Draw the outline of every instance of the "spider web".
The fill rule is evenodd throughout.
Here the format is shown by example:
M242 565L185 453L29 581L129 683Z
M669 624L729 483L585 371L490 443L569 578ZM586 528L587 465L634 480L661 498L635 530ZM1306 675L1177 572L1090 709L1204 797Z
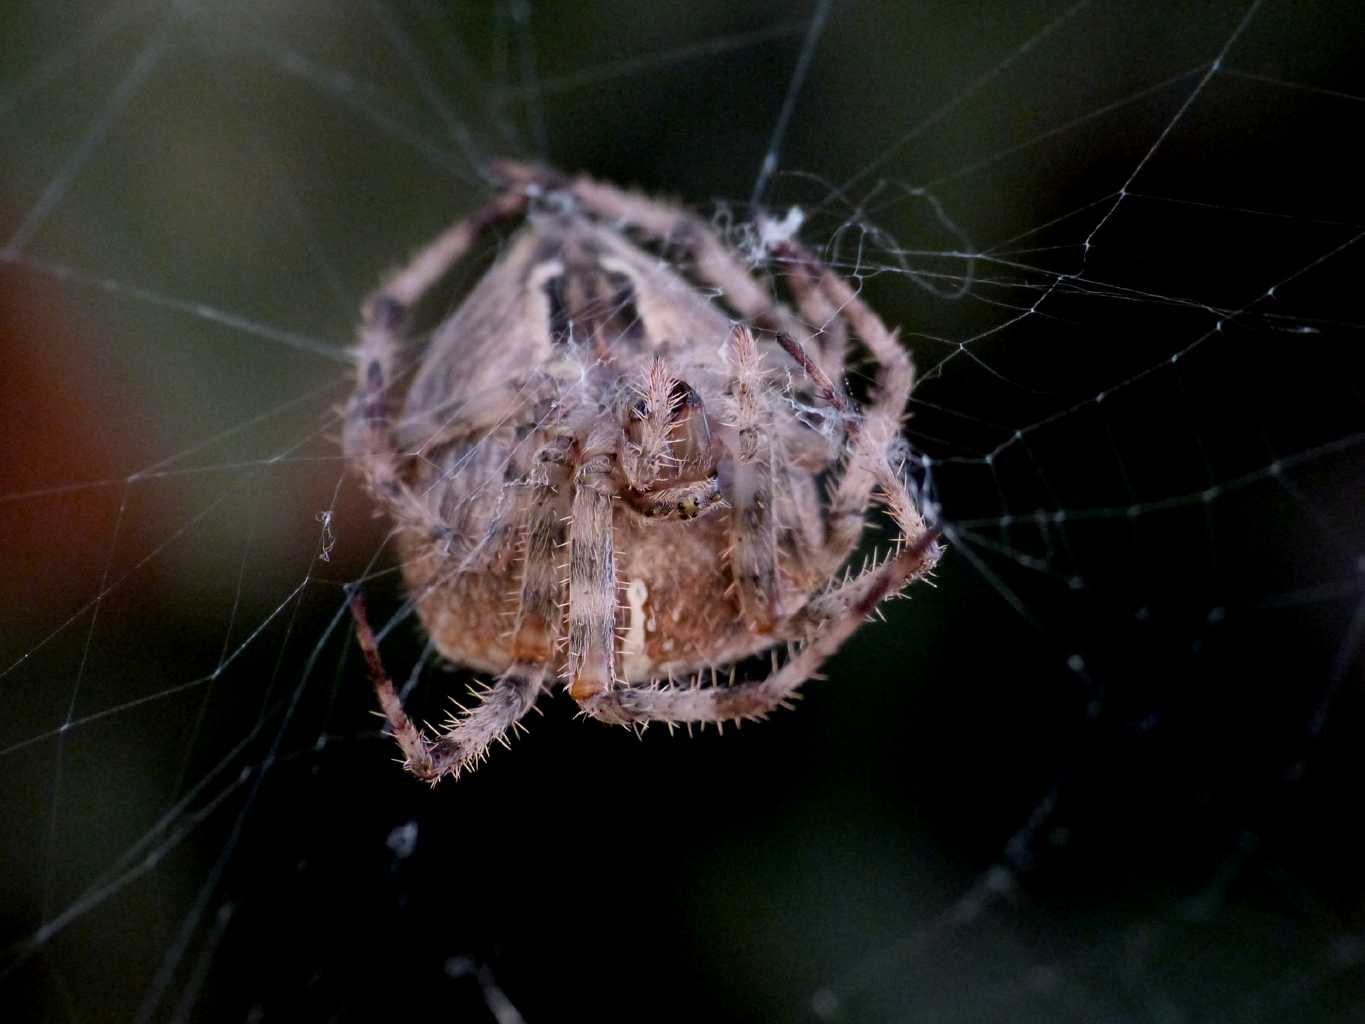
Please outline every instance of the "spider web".
M366 1019L432 1011L475 1020L629 1019L1339 1021L1361 1018L1365 936L1357 829L1365 595L1365 426L1359 301L1365 168L1351 150L1365 105L1353 6L1249 0L1203 4L688 4L685 9L380 0L368 5L132 2L55 7L25 1L5 7L0 270L5 350L0 599L0 998L24 1020ZM801 237L850 278L913 350L921 381L912 403L913 476L949 543L933 587L920 585L835 657L795 711L738 735L635 738L573 719L566 699L545 700L529 734L470 778L429 791L397 770L348 631L346 587L361 581L385 628L383 654L421 717L436 717L470 680L438 665L404 606L393 551L337 451L355 309L381 273L486 194L475 168L509 152L685 199L740 244L798 207Z

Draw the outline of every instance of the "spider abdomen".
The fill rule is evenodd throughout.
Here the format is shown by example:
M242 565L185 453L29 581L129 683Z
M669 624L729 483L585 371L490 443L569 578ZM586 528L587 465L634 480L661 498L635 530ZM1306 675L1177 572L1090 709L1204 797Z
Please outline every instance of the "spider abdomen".
M618 525L613 531L617 574L615 628L618 639L614 668L617 679L628 684L684 677L705 669L723 667L770 647L776 638L750 629L741 618L723 553L730 540L724 513L699 520ZM409 533L399 540L406 589L414 596L422 625L444 659L482 672L499 674L540 654L560 673L566 667L566 632L562 613L548 631L556 640L553 651L518 648L516 622L525 565L525 537L508 537L486 552L488 562L457 567L469 553L444 550L442 545ZM560 566L562 605L573 599L566 563Z

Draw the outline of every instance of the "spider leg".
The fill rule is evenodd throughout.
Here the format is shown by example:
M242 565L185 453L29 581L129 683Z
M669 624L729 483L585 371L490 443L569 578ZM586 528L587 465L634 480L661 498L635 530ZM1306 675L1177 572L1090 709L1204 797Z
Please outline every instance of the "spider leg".
M360 465L369 490L392 507L397 518L429 531L439 531L444 526L423 500L402 480L402 454L396 447L393 434L394 397L391 393L397 353L410 309L467 253L476 239L495 224L521 214L527 197L511 192L500 193L475 214L454 224L418 253L364 304L356 354L357 388L348 411L344 433L344 453Z
M569 539L568 676L571 696L582 705L610 691L615 680L615 624L617 604L612 517L613 486L610 481L611 454L597 449L590 438L586 456L575 471Z
M733 471L728 498L731 505L730 547L727 558L741 614L755 632L766 633L782 615L776 522L774 514L774 487L773 452L767 412L766 382L760 369L758 348L750 330L738 324L731 335L727 351L731 364L732 427L737 435L736 450L732 453Z
M786 665L765 679L731 686L632 688L619 688L599 695L589 712L602 720L623 725L655 721L682 724L755 719L789 703L800 685L817 672L822 664L853 634L882 600L897 593L920 572L936 542L937 531L926 531L915 544L910 544L864 576L856 598L847 602L836 617L830 619Z
M802 319L806 322L810 341L815 343L817 361L827 378L836 382L843 381L847 371L848 341L848 322L826 294L813 286L808 268L801 265L787 283ZM790 245L776 249L779 256L790 253Z
M460 713L439 737L431 738L406 715L396 690L384 669L360 594L355 592L350 601L358 641L366 658L371 678L383 712L404 755L406 767L417 777L433 783L446 774L458 776L461 771L473 767L484 758L490 745L500 740L533 705L541 690L546 672L546 664L515 663L482 695L478 704Z
M780 623L775 631L775 639L801 643L808 641L830 622L840 620L865 605L869 594L881 590L888 597L931 572L942 553L938 540L940 531L925 524L901 474L884 458L875 472L877 488L899 532L894 552L882 565L901 559L901 580L890 589L884 589L876 566L843 583L809 599L798 611Z
M484 233L497 224L520 216L527 204L527 194L513 190L505 190L498 193L474 214L458 221L421 249L373 295L366 302L363 315L367 323L376 319L391 323L402 318L420 299L466 255L471 247Z
M541 478L532 489L527 511L529 519L526 531L524 561L520 595L513 635L512 656L515 662L547 664L553 660L562 617L563 584L558 565L558 553L564 544L565 526L564 507L554 480L566 476L564 443L550 443L539 454Z
M899 340L844 279L827 268L805 249L788 241L780 251L791 267L790 285L805 316L833 308L836 317L846 321L880 366L873 400L851 431L852 449L829 501L825 540L818 567L823 575L833 575L857 548L864 525L864 513L874 490L879 488L890 506L905 541L913 545L927 529L897 470L891 463L891 447L897 438L914 381L914 366Z

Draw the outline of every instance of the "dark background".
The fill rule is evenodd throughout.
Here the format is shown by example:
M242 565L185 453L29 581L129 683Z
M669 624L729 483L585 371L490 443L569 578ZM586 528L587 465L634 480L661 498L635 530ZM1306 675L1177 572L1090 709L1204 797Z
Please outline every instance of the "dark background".
M497 986L527 1019L1352 1021L1364 1018L1359 816L1362 596L1361 208L1359 14L1350 4L833 4L764 203L807 211L802 237L862 280L868 300L903 332L922 372L908 431L951 542L936 579L852 639L794 711L737 734L636 738L574 717L568 698L545 699L529 733L471 777L429 791L395 766L343 613L343 586L362 577L377 621L401 609L394 556L338 455L334 411L350 389L344 358L358 302L383 271L485 195L468 158L532 153L741 222L810 24L807 5L460 4L389 0L368 4L6 6L0 216L0 293L5 370L0 386L0 673L0 1000L31 1020L494 1018ZM435 719L469 679L428 664L411 699ZM422 661L423 636L406 621L383 644L400 681ZM47 194L55 202L33 231L21 229Z

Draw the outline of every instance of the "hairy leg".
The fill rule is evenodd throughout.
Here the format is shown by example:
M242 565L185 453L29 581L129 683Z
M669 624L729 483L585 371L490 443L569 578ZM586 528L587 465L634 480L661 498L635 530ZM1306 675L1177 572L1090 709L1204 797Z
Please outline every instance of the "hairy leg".
M618 603L612 523L613 487L610 482L610 455L601 451L594 452L591 438L584 456L574 473L571 521L569 527L569 567L568 648L567 669L570 695L584 706L611 689L615 681L615 622Z
M559 439L541 449L526 509L528 520L525 534L521 585L513 631L512 656L517 663L548 664L554 660L563 617L564 587L559 564L560 551L565 543L565 505L559 491L566 478L566 439Z
M767 385L760 367L758 348L749 329L736 325L727 348L731 375L732 425L737 437L737 450L731 453L733 470L729 496L731 508L730 546L727 559L740 611L752 631L766 634L782 616L782 608L775 513L772 437L769 420Z
M898 467L892 465L893 446L900 436L902 419L914 382L913 363L898 338L864 302L848 282L823 265L805 249L789 241L780 250L790 269L790 284L802 307L813 309L831 306L850 326L880 366L872 401L857 419L849 419L851 449L830 498L824 547L818 568L825 575L833 575L853 553L861 539L867 506L877 488L892 507L904 537L912 542L925 526L907 493ZM841 393L831 390L829 401L842 402ZM833 387L825 376L824 385Z
M938 529L927 526L917 508L899 471L884 460L876 475L878 489L898 532L894 547L881 566L901 558L904 576L901 583L886 596L892 596L901 589L930 573L942 555ZM851 609L863 606L868 595L882 586L878 572L879 566L873 566L855 577L812 598L800 609L782 623L776 632L777 638L799 643L808 641L830 622L842 619Z
M349 408L344 431L344 447L347 457L358 461L370 492L391 507L398 521L429 532L439 532L443 526L431 507L403 481L403 455L395 446L393 432L395 366L409 311L467 252L476 239L496 223L519 215L525 207L526 197L512 193L499 194L475 215L458 222L420 251L364 304L356 354L357 387Z
M807 343L813 350L814 360L826 377L837 385L842 383L847 373L849 335L847 319L823 291L814 286L808 266L803 261L788 277L788 287L800 314L812 333ZM779 257L792 251L790 246L782 246L777 249Z
M492 742L503 741L505 735L534 704L543 687L546 664L516 663L482 694L479 703L453 717L446 730L439 737L431 738L406 715L394 685L384 670L373 633L367 619L362 598L357 591L351 598L351 607L358 641L366 658L370 675L384 715L403 753L407 769L419 778L433 783L446 775L456 776L480 763Z

